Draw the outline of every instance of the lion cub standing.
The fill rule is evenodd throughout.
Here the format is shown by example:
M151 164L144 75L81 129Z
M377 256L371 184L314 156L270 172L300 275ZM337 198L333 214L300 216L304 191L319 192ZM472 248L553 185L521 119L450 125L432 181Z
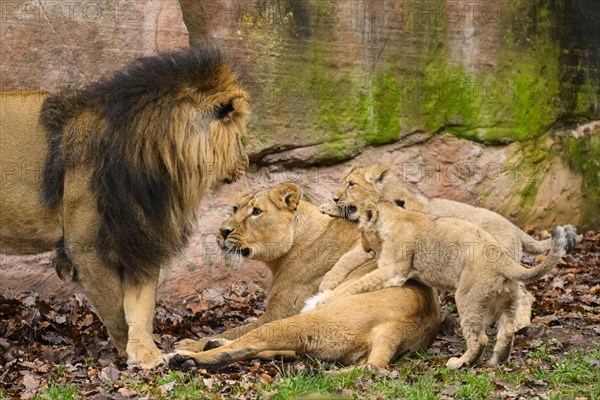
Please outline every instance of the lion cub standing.
M390 201L407 210L423 212L438 217L452 217L469 221L489 232L515 261L520 262L523 250L535 254L547 253L552 245L552 240L537 241L502 216L490 210L451 200L439 198L429 199L410 192L392 172L390 166L385 164L374 164L370 165L355 165L342 181L334 196L335 204L321 206L321 211L329 215L346 218L350 220L359 220L356 203L366 204L367 202ZM323 279L320 290L330 290L336 287L349 271L370 257L358 247L341 258L338 264ZM530 324L531 308L534 301L533 295L527 291L524 285L520 285L515 324L517 330ZM566 251L572 250L575 245L576 231L570 226L565 226L568 241Z
M401 286L412 277L427 285L448 290L454 290L461 328L467 343L467 351L459 358L450 358L447 363L448 368L459 368L465 364L472 364L479 358L487 341L485 328L496 321L498 325L497 342L488 365L495 365L508 359L513 344L515 311L520 282L538 278L557 265L565 251L567 240L564 228L558 227L552 231L552 245L549 253L541 264L533 268L524 268L504 252L500 244L485 230L465 220L432 216L418 212L407 211L391 203L382 202L377 204L357 205L360 218L363 250L377 254L378 268L336 293L335 297L352 295L393 286ZM329 302L333 296L328 293L322 302Z

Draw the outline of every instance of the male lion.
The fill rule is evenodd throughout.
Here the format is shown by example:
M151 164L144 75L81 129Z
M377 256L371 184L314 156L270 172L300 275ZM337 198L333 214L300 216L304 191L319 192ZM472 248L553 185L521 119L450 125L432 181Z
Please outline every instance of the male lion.
M341 299L329 305L310 312L298 314L308 298L316 292L323 274L331 268L342 254L360 243L360 235L356 225L344 220L323 215L316 206L300 200L301 192L297 185L288 183L269 190L251 192L241 195L230 217L222 224L219 242L226 256L236 258L240 256L265 262L273 272L273 283L268 294L266 311L258 320L243 326L200 341L184 340L176 346L179 357L174 357L172 364L180 364L181 356L193 358L203 368L214 368L264 352L292 351L328 360L336 360L347 364L362 360L377 366L386 366L395 355L429 347L435 338L440 324L440 315L435 290L415 282L410 282L403 286ZM375 261L370 261L360 266L346 278L341 288L376 268ZM209 341L216 339L238 339L233 341L217 340L218 344L227 343L222 347L202 353Z
M439 217L453 217L469 221L489 232L502 246L515 261L520 262L523 250L535 254L547 253L552 245L552 240L537 241L502 216L490 210L447 199L437 198L429 199L423 196L411 193L391 171L391 166L382 164L372 165L357 165L352 167L336 191L334 197L335 204L321 206L322 211L332 216L343 216L351 220L358 220L356 203L384 201L394 202L400 207L412 211L419 211ZM335 288L348 271L359 262L354 261L357 257L363 260L368 256L358 246L354 251L342 258L340 264L324 277L320 290L327 290ZM517 330L530 325L531 307L534 301L533 295L526 290L524 284L520 284L517 305L517 316L515 322ZM575 245L575 232L571 226L565 226L569 232L566 250L570 251Z
M354 295L393 286L402 286L408 279L413 278L427 285L448 290L454 290L461 328L467 343L467 351L459 358L450 358L447 363L448 368L459 368L465 364L473 364L480 356L488 339L485 330L487 326L497 322L498 326L497 340L489 365L493 366L505 361L509 358L514 336L515 306L519 296L519 282L536 279L557 265L565 251L568 235L562 227L555 228L552 233L552 248L541 264L530 269L522 267L503 251L493 236L483 229L463 219L438 217L418 212L404 210L393 203L382 202L378 203L356 204L360 217L363 251L374 252L378 260L377 269L339 290L324 295L320 304L327 305L339 301L339 297Z
M238 84L217 50L210 48L194 48L141 59L113 76L79 90L50 95L39 93L4 93L1 103L1 139L0 154L4 165L15 165L26 169L35 179L24 179L16 175L5 181L0 196L0 244L2 252L10 254L32 254L57 249L55 267L61 277L72 280L80 287L104 323L120 355L127 355L127 362L151 369L164 359L154 343L152 333L156 291L160 268L184 248L195 224L197 207L203 194L218 183L233 181L242 175L249 161L241 142L249 109L247 94Z

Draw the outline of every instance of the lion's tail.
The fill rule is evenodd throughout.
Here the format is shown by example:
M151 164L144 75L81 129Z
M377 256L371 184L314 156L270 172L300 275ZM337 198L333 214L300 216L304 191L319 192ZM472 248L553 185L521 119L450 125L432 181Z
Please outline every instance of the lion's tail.
M41 201L49 207L54 208L61 204L64 190L64 182L67 160L62 148L62 142L65 125L69 119L73 117L83 104L85 99L81 91L66 91L66 90L57 94L48 96L43 103L40 113L40 124L45 128L48 148L43 173L43 181L41 191Z
M551 247L549 252L540 264L532 268L527 268L515 263L511 263L510 267L504 268L503 275L507 278L518 281L525 281L537 279L548 272L560 262L568 247L570 240L574 240L571 236L574 230L558 226L552 230Z
M549 252L553 245L553 239L549 239L538 241L533 238L525 232L517 228L516 231L518 237L524 250L529 253L534 254L541 254ZM565 248L566 252L570 252L575 249L576 241L576 233L574 228L570 225L566 225L565 227L567 242Z

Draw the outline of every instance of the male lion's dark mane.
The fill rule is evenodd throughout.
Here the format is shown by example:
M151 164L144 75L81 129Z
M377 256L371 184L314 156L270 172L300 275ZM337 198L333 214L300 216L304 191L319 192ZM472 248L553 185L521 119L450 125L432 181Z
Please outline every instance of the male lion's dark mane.
M124 281L135 284L158 274L160 266L185 247L195 222L195 215L189 211L183 201L185 191L201 190L190 186L185 177L203 172L190 170L199 166L197 160L173 161L170 149L176 147L168 142L184 136L174 134L186 121L180 122L174 110L183 103L194 101L185 95L191 91L215 94L228 73L220 52L214 48L197 47L181 52L170 52L154 57L141 58L113 76L80 90L64 92L48 97L43 105L40 120L46 130L49 149L44 170L42 201L50 207L60 206L63 195L66 170L83 162L89 164L92 172L91 188L97 199L97 208L101 219L98 229L96 247L104 262L119 271ZM84 111L90 111L96 118L91 132L82 133L65 127L69 120L76 118ZM81 135L86 135L84 156L72 156L69 146ZM175 177L168 169L174 165L180 170ZM212 115L219 110L205 110Z

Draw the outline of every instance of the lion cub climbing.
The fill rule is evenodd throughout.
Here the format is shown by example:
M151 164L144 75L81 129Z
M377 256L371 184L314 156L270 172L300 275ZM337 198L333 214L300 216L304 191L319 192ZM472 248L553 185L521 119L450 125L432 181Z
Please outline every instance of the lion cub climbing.
M342 217L352 220L358 220L357 203L365 204L369 202L388 201L393 202L398 206L411 211L418 211L440 217L452 217L469 221L489 232L515 261L520 262L523 250L534 254L547 253L552 245L552 240L537 241L502 216L490 210L451 200L439 198L430 199L413 193L407 189L400 179L393 174L389 165L383 164L373 164L369 165L355 165L342 181L334 196L335 203L321 206L322 212L332 216ZM319 290L330 290L336 287L349 271L370 257L358 247L341 258L338 264L323 279ZM520 285L517 305L515 325L517 330L530 324L531 307L535 299L526 289L524 285ZM567 253L574 248L576 235L574 228L570 226L565 226L568 241L566 249Z
M554 229L549 253L541 264L532 268L525 268L513 260L487 231L465 220L441 217L405 210L392 203L381 202L357 205L362 236L362 245L365 251L374 252L378 260L378 268L337 292L335 297L352 295L404 284L408 279L413 278L434 287L455 291L455 297L461 328L467 343L467 351L459 358L450 358L447 363L448 368L459 368L465 364L473 364L480 356L488 339L485 332L486 327L496 322L498 326L497 342L488 365L494 365L506 361L509 357L513 341L516 303L519 297L519 282L536 279L557 265L565 251L569 235L562 226ZM328 303L334 297L328 293L322 301Z

